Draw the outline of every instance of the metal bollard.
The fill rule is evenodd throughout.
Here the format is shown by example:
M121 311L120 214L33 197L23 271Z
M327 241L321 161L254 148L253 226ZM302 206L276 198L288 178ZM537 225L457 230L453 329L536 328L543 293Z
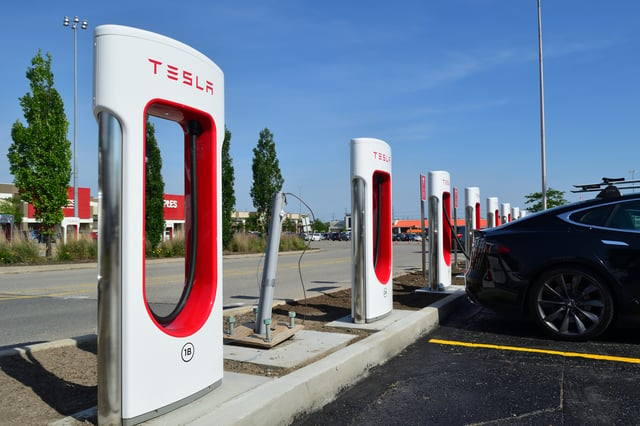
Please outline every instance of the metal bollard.
M229 326L228 333L232 337L235 331L235 323L236 321L235 316L230 316L228 319Z
M290 311L289 314L289 324L288 328L292 330L295 326L295 322L296 312L294 311Z
M266 318L265 320L264 318L265 330L265 341L267 342L271 342L271 328L270 326L272 322L270 318Z

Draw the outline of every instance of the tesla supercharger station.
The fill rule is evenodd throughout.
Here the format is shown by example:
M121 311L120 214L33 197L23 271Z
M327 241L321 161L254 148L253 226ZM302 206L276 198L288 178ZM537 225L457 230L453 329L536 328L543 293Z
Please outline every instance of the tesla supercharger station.
M510 203L502 203L501 206L501 219L502 223L507 223L511 222L511 208Z
M430 171L428 175L428 193L429 247L429 281L431 290L441 290L451 285L451 247L452 241L451 218L451 197L450 174L445 171Z
M221 169L220 154L224 136L224 75L217 65L197 51L177 41L139 29L112 25L96 27L94 37L94 112L99 126L99 205L98 348L98 422L106 424L134 424L169 411L202 395L219 385L223 375L222 272L221 227ZM184 152L185 210L185 274L182 294L172 313L162 316L154 312L146 299L144 242L145 182L145 118L147 114L177 122L184 130L184 140L176 141L176 151Z
M520 211L519 207L512 207L511 210L511 218L512 220L516 220L520 218Z
M376 321L390 314L393 307L392 284L392 246L391 167L391 151L389 145L381 140L370 138L353 138L351 142L351 178L352 214L352 318L355 323L367 323Z
M499 201L497 197L488 197L486 201L487 205L487 227L490 228L500 226L500 218L499 205Z
M473 240L474 230L479 230L481 222L480 195L480 189L477 187L466 187L465 191L465 247L466 253L471 253L471 251Z

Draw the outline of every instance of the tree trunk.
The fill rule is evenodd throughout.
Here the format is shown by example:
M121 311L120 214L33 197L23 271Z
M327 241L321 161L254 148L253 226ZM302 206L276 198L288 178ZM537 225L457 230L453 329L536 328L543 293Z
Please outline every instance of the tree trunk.
M51 235L47 234L46 236L45 234L45 241L46 247L45 254L46 258L50 258L52 256L52 252Z

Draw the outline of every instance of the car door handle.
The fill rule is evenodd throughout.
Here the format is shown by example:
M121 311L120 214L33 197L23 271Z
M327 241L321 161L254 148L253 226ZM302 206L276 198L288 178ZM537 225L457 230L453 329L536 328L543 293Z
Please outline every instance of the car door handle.
M629 244L623 241L607 240L601 240L603 244L608 245L619 246L623 246L628 247L629 245Z

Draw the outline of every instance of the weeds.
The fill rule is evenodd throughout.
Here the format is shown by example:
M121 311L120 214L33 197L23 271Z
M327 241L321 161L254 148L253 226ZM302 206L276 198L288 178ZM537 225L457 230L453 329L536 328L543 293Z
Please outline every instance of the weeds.
M0 264L35 264L51 262L76 262L97 261L98 246L97 241L87 236L65 243L59 240L55 247L55 254L52 260L40 256L40 245L32 240L18 234L11 243L0 237ZM266 249L266 238L252 234L236 233L224 253L246 254L257 253L264 253ZM165 241L153 248L147 240L145 244L145 258L168 258L185 256L185 242L183 238L179 237ZM292 234L282 234L280 242L280 251L288 251L303 250L307 244L298 235Z
M39 247L37 243L18 234L14 238L12 242L7 241L5 238L0 239L0 264L31 264L40 263L41 259L39 255Z

